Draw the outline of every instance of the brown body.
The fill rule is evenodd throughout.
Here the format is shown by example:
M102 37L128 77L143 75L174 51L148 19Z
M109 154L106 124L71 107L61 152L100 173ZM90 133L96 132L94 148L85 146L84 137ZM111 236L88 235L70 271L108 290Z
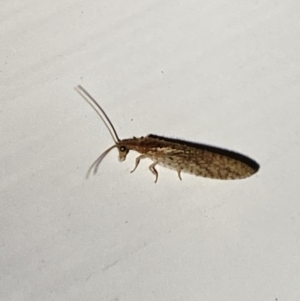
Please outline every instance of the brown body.
M181 180L181 172L185 172L200 176L218 179L242 179L250 176L258 171L259 165L253 160L248 157L238 153L207 145L195 143L177 139L168 138L151 134L145 137L126 139L120 140L112 124L104 111L99 105L81 86L77 86L76 89L96 111L107 127L111 135L116 143L108 149L93 163L88 172L88 175L92 170L95 175L101 162L104 158L113 148L117 148L119 152L119 160L124 161L129 151L134 150L141 154L136 159L136 163L132 172L137 168L141 159L148 158L154 162L149 166L150 171L155 175L155 183L158 178L158 173L156 169L156 165L160 165L177 171L179 177Z
M135 150L141 154L140 159L145 158L149 158L158 164L177 171L180 179L181 179L180 173L185 172L200 176L217 179L242 179L250 176L258 171L259 165L251 159L241 154L223 149L201 144L175 139L158 136L151 134L145 137L121 140L120 144L130 150ZM119 160L123 160L121 156ZM140 160L136 164L136 168Z

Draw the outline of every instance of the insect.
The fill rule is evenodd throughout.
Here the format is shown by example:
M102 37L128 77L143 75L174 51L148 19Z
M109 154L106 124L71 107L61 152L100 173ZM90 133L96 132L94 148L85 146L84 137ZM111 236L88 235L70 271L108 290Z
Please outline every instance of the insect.
M135 166L131 172L134 172L143 158L149 158L154 162L149 166L149 170L155 175L155 184L158 179L158 172L155 166L160 165L176 171L180 180L182 180L181 173L185 172L200 176L217 179L242 179L251 176L259 170L259 165L255 161L248 157L238 153L209 145L202 144L150 134L144 137L137 138L135 137L121 140L118 136L116 131L112 123L105 112L92 96L82 87L79 84L75 89L94 109L103 121L114 140L115 144L102 153L91 166L88 171L87 178L92 171L96 174L100 164L105 157L113 148L117 148L119 153L119 161L124 161L129 151L133 150L141 154L135 160Z

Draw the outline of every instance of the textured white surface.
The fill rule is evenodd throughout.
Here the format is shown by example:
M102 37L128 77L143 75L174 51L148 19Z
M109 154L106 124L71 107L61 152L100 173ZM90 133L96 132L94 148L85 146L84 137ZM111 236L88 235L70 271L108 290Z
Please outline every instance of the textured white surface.
M1 105L0 109L1 119L0 296L1 300L211 300L300 300L300 186L299 182L300 126L300 13L298 1L192 1L119 1L5 1L1 4ZM225 182L199 178L183 174L183 182L179 181L175 172L159 168L160 177L157 185L144 160L134 174L128 173L134 165L135 154L129 154L126 162L118 163L116 150L103 161L98 175L86 181L84 177L88 167L98 155L112 144L111 137L97 115L72 89L77 84L83 85L103 106L112 120L121 138L144 135L152 133L212 144L242 152L256 159L262 166L257 175L242 181Z

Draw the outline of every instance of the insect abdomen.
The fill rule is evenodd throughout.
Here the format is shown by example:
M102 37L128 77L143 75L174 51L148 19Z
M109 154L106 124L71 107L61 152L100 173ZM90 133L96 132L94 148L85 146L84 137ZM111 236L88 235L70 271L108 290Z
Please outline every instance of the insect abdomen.
M153 135L149 135L148 137L157 141L158 148L157 149L156 156L153 152L152 160L156 160L161 165L179 171L190 173L195 175L217 179L240 179L248 177L257 172L260 166L253 160L241 154L223 149L201 144Z
M199 176L217 179L240 179L245 178L250 176L256 172L253 168L239 161L230 158L222 157L217 154L204 154L204 156L195 158L193 157L189 157L187 158L179 156L171 156L163 158L157 158L160 165L173 169L173 170L185 172ZM214 157L209 159L208 158L209 156Z

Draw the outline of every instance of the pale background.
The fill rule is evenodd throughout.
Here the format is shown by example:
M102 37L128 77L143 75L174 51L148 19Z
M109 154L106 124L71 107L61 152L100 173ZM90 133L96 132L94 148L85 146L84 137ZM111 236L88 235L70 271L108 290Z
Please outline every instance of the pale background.
M300 1L244 1L200 0L58 1L4 0L1 4L0 48L1 114L0 300L105 300L112 301L135 300L228 300L275 301L300 300L300 53ZM242 181L217 181L184 174L181 183L174 171L158 167L160 175L157 185L148 169L149 161L144 160L134 174L129 174L137 154L130 153L126 161L119 164L116 150L112 151L103 162L97 176L85 180L85 173L92 162L113 143L105 126L93 110L72 88L80 83L98 100L112 120L121 139L152 133L215 145L241 152L257 160L262 167L257 175Z

